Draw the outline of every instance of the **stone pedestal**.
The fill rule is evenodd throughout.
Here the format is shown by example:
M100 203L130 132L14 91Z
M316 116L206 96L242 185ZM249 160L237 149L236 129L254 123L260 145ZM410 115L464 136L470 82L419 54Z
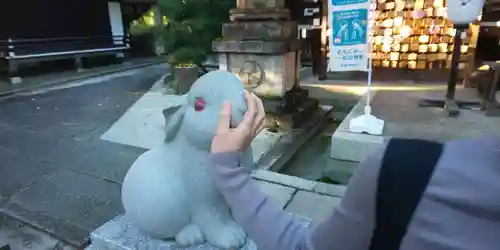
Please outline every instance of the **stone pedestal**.
M287 39L292 39L292 40L298 36L297 23L292 21L278 21L272 20L274 21L246 22L237 22L227 23L223 24L222 29L222 33L223 37L227 39L242 40L262 40L267 41Z
M140 231L128 222L125 216L121 215L102 226L95 231L91 233L91 245L85 250L153 250L151 249L160 250L219 250L206 243L202 245L185 248L180 247L173 241L163 240L150 237ZM257 250L255 243L249 240L245 246L240 250ZM310 220L302 217L297 217L302 220L305 226L309 226L311 222Z
M230 14L232 22L223 24L222 28L223 40L213 41L213 50L219 53L219 65L220 69L231 71L239 76L251 91L263 98L277 99L282 98L295 86L301 45L298 39L298 27L296 22L290 20L290 11L285 8L284 1L280 0L270 1L240 0L236 9L231 10Z
M287 51L288 44L277 42L266 42L262 41L254 42L240 42L225 41L214 43L214 48L221 52L219 56L219 68L230 71L238 75L252 90L256 94L264 98L270 98L283 97L286 93L292 89L295 83L296 65L296 52Z

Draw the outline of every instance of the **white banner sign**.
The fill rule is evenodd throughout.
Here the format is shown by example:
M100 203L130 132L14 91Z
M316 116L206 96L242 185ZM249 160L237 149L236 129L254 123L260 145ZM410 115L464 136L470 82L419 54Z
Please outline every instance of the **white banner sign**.
M329 27L331 31L329 39L330 46L329 63L329 71L368 71L368 57L369 53L368 48L368 26L370 11L370 0L329 0Z

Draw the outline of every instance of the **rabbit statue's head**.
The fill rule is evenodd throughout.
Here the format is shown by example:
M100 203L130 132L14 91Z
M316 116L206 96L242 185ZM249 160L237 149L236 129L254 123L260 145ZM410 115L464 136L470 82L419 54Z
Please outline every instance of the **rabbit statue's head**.
M214 137L220 116L220 112L224 101L230 101L232 110L231 123L231 127L236 127L243 119L244 114L247 110L247 106L244 97L244 86L242 81L235 75L226 71L213 71L202 76L194 83L187 95L182 96L181 101L177 104L165 109L163 113L166 119L166 143L170 142L174 140L186 140L191 145L201 149L208 150Z

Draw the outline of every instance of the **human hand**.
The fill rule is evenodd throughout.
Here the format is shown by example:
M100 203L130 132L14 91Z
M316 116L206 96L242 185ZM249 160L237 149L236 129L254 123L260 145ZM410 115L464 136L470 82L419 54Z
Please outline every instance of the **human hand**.
M259 132L263 130L265 123L265 113L262 101L256 96L253 93L245 92L245 99L247 103L248 109L241 123L234 129L230 128L231 112L231 105L229 102L225 102L221 111L219 123L215 136L212 142L211 149L211 153L220 153L227 152L244 151L248 148L252 141Z

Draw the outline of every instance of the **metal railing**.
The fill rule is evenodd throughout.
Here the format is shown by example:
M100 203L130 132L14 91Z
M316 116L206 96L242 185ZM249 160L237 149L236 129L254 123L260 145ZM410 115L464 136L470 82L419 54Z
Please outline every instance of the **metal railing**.
M44 38L24 39L14 39L0 40L0 58L10 60L59 56L79 54L95 53L111 51L124 50L130 48L130 39L129 35L121 35L119 36L105 36L83 37Z

